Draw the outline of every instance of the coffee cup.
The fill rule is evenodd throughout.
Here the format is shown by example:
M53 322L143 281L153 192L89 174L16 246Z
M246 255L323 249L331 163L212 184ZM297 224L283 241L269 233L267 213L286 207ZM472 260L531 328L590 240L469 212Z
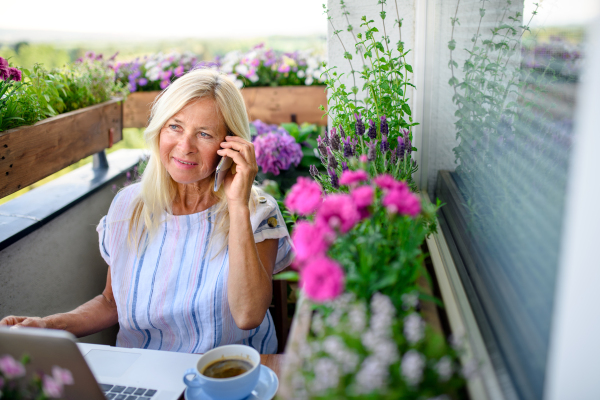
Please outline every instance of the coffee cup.
M187 387L191 389L201 389L207 396L224 400L239 400L248 396L257 385L260 373L260 354L254 348L243 345L225 345L211 350L201 356L197 363L195 368L191 368L185 371L183 380ZM221 360L241 360L243 364L248 364L249 369L238 375L230 377L224 377L216 378L205 375L207 369L219 362ZM192 379L188 379L190 375L194 375Z

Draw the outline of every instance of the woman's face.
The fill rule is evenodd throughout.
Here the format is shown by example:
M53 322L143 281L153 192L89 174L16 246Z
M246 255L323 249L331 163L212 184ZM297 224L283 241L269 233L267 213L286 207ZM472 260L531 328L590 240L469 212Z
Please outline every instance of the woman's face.
M159 144L160 160L174 181L183 184L195 183L211 176L215 170L220 159L217 152L226 135L226 128L213 99L203 98L189 103L180 111L171 117L160 131Z

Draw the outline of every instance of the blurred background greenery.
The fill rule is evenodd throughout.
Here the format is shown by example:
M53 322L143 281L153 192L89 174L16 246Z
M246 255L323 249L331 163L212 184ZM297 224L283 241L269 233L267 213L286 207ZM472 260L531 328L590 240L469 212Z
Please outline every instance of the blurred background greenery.
M186 39L170 41L166 40L158 41L91 41L87 42L67 41L45 42L11 42L0 35L0 57L9 58L12 65L31 69L34 63L40 63L49 69L63 66L78 59L90 51L109 57L118 52L116 61L129 61L139 57L160 52L164 53L189 51L196 54L200 60L212 60L217 56L221 56L230 51L235 50L247 51L257 44L264 43L266 47L279 51L290 52L298 50L312 49L321 53L325 53L326 39L325 35L291 36L276 36L228 39Z

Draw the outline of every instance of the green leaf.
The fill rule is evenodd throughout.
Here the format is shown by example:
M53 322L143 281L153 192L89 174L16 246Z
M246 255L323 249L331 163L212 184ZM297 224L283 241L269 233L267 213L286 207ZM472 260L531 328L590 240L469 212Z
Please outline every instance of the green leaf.
M450 50L454 50L456 47L456 42L453 38L452 40L448 42L448 47Z
M411 110L408 104L407 103L403 103L401 109L402 107L402 109L407 115L411 115Z
M351 53L347 52L344 53L344 58L349 59L347 60L352 60L352 56Z
M457 78L453 76L448 82L448 83L450 86L454 86L458 84L459 82Z
M413 70L411 65L405 64L405 67L408 72L413 73Z
M294 282L298 282L299 278L299 276L298 272L292 271L286 271L288 272L284 272L277 274L273 275L273 280L285 280Z
M380 14L381 19L385 19L386 15L386 12L385 11L381 11Z

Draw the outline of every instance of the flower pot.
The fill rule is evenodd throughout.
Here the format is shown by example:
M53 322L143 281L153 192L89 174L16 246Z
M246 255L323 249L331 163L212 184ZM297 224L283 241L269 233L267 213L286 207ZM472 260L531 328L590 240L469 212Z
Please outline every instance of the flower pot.
M88 156L101 151L122 139L122 127L123 103L122 99L118 98L99 104L59 115L55 117L49 118L30 126L25 126L5 131L0 133L0 174L3 178L0 182L0 198L4 197L38 181Z
M310 123L320 125L327 125L327 119L322 117L324 112L319 109L321 105L326 106L327 102L325 86L284 86L280 87L267 87L245 88L241 90L250 120L259 119L268 124L279 124L287 122ZM142 128L147 126L150 113L151 104L161 92L156 90L151 92L135 92L129 95L124 106L124 128Z

